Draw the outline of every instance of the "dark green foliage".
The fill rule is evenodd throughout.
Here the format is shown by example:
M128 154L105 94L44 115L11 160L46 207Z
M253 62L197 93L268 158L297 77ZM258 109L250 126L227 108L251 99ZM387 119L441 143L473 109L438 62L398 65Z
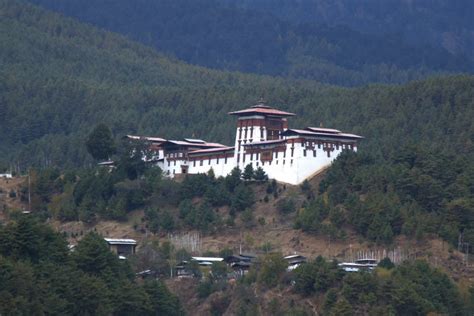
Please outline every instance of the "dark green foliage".
M210 280L206 280L208 281L201 282L198 286L196 290L197 290L198 297L201 299L205 299L206 298L211 294L213 293L214 289L213 282Z
M389 259L391 258L385 257L378 263L378 266L387 269L393 269L395 267L394 263Z
M114 154L116 149L115 146L111 131L110 131L109 127L104 124L98 124L94 129L89 135L87 139L86 144L87 150L92 157L97 160L105 160L110 158L112 154Z
M393 238L401 234L419 238L425 233L435 233L453 243L457 242L460 233L467 240L471 240L474 193L471 179L474 175L474 163L464 157L426 149L419 146L410 146L402 148L386 159L380 159L366 155L347 152L338 158L319 187L320 192L328 197L326 202L319 198L309 203L298 215L295 226L304 230L317 232L321 230L321 222L328 216L332 223L339 228L346 222L352 225L357 232L371 240L381 243L391 243Z
M149 297L151 305L151 311L150 315L183 315L185 314L177 297L173 295L163 283L159 281L149 281L144 284L144 289L146 293Z
M253 176L256 181L267 181L268 179L268 177L263 169L264 168L258 167L255 171Z
M242 175L241 171L238 167L234 167L236 168L233 168L230 174L226 177L225 182L227 188L230 192L234 192L235 188L241 183L241 179Z
M283 198L278 201L276 206L278 211L282 214L285 215L292 213L296 211L296 207L294 199L290 198Z
M73 253L68 252L66 240L59 234L52 231L50 227L37 222L29 215L25 215L3 227L0 227L0 305L0 313L7 315L34 315L39 314L62 315L137 315L154 315L158 314L175 315L182 315L183 311L177 298L169 292L163 284L155 281L141 286L133 281L134 275L127 263L121 262L109 249L102 237L94 233L87 234L79 243Z
M251 164L247 164L242 175L242 177L243 179L248 181L253 179L255 176L255 172L252 165Z
M88 274L100 277L104 277L111 274L115 277L119 276L120 272L121 272L119 259L108 250L108 246L105 240L98 234L91 232L84 237L75 249L72 258L79 269Z
M231 207L233 210L238 212L243 211L248 208L252 206L255 202L255 198L254 193L251 187L242 184L238 186L237 186L231 200Z
M319 256L315 261L309 262L295 269L294 273L295 291L305 295L314 295L320 293L325 293L325 299L323 307L324 314L332 315L375 314L425 315L431 312L435 313L454 315L462 315L467 306L463 307L460 295L455 285L444 273L430 267L426 262L418 261L403 264L397 267L393 267L389 275L383 274L362 272L358 273L346 273L339 269L336 262L329 263Z
M128 41L123 38L32 7L9 0L2 3L3 18L0 36L7 45L2 46L3 73L0 77L0 92L3 104L0 124L2 159L7 164L14 162L24 170L29 166L83 166L94 162L82 144L94 127L101 122L111 127L113 134L118 136L134 133L172 138L187 136L181 125L190 126L197 136L230 144L235 138L235 121L225 113L245 105L250 105L264 93L270 104L277 106L288 104L290 110L300 115L291 120L290 125L303 127L319 123L361 134L366 137L359 150L385 156L410 142L415 141L426 147L466 154L473 148L469 133L472 124L473 80L468 76L448 77L416 82L401 86L369 86L356 89L342 89L322 86L313 82L297 82L265 77L220 72L191 66L167 59L150 49ZM187 115L191 111L198 115Z
M323 257L319 256L313 261L303 264L294 270L295 278L295 291L296 291L305 295L311 295L320 292L324 292L333 284L340 279L341 273L338 267L330 264Z
M466 7L465 11L453 10L446 0L434 10L428 5L380 4L374 0L358 5L350 1L345 1L336 5L331 2L308 0L296 4L290 1L269 2L265 5L251 3L238 7L243 1L230 1L230 6L216 0L164 0L160 1L140 0L137 5L129 1L102 2L90 0L86 3L70 2L66 4L52 0L30 0L106 29L120 33L191 63L214 68L318 80L335 84L350 85L371 82L401 82L422 77L429 73L444 71L473 71L472 58L457 55L459 48L467 46L466 56L472 56L472 50L468 43L473 43L467 34L473 29L466 12L473 12L466 0L454 7ZM412 33L420 27L433 33L420 37L445 38L446 33L452 34L454 46L433 45ZM361 21L357 20L351 12L361 12ZM372 24L366 20L370 18L375 20L376 26L368 30ZM454 12L458 15L444 17L446 11ZM343 26L342 17L353 23ZM435 18L417 12L432 12ZM445 29L439 24L456 25ZM408 33L405 37L399 35L401 31ZM429 20L428 25L418 20ZM300 15L307 17L303 23ZM405 23L412 27L404 28ZM292 19L285 19L289 14ZM386 34L379 34L387 29Z
M280 253L272 253L265 255L262 259L260 269L258 276L258 282L263 284L268 287L272 287L276 286L279 282L283 274L286 270L287 266L287 262L285 261Z

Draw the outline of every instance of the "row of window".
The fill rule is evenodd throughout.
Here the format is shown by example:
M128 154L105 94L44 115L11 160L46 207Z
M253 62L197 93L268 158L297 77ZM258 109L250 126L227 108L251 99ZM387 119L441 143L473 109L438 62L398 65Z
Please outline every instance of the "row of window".
M252 127L248 127L250 128L239 128L238 131L239 135L239 139L242 139L242 130L244 130L244 138L247 139L248 135L248 130L250 130L250 138L253 138L253 132L254 128ZM260 127L260 138L264 139L264 128Z
M199 166L203 166L204 164L204 160L199 160ZM227 155L224 159L224 164L227 164L228 160ZM219 164L220 160L220 158L219 157L215 158L216 160L216 164ZM196 167L197 161L198 160L193 160L193 167ZM208 165L211 165L211 162L212 158L209 158L208 161Z

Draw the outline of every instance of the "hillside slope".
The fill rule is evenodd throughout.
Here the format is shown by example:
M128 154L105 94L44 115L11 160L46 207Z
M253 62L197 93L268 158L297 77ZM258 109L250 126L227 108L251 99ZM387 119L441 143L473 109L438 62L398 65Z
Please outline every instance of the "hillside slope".
M32 164L39 166L77 166L92 163L83 145L85 137L97 123L103 122L110 126L116 137L131 133L162 136L168 138L191 136L231 144L234 137L234 121L226 113L252 104L263 95L269 104L299 114L289 124L295 127L321 124L360 134L367 137L360 148L385 155L404 144L416 141L423 145L464 154L472 154L473 124L474 76L456 76L432 79L399 86L371 86L354 89L330 87L307 81L296 81L216 71L188 65L178 61L169 59L147 47L131 42L122 37L13 0L3 0L0 7L2 14L0 36L7 45L1 45L0 52L2 66L0 73L0 148L4 165L14 164L24 168Z
M416 41L407 42L404 38L390 32L365 34L355 29L355 25L335 25L334 21L325 20L317 15L303 23L301 19L280 19L275 16L281 4L286 7L280 9L304 16L311 14L312 10L293 8L293 2L268 5L272 8L260 6L258 2L239 8L239 1L232 1L230 5L224 5L220 0L134 0L105 1L47 0L30 0L32 2L111 31L120 33L191 63L213 68L310 79L340 85L358 85L370 82L404 82L425 77L429 74L444 72L473 72L474 62L460 54L454 55L441 46L432 45L428 42ZM327 6L328 15L337 14L337 7ZM417 15L407 17L408 23L417 21ZM380 23L378 29L385 29L386 23ZM381 7L393 7L384 3ZM450 22L458 17L451 17ZM306 3L298 3L304 7Z
M249 10L257 10L265 12L270 12L282 19L296 23L307 22L314 22L325 23L332 26L343 25L367 34L389 35L396 35L409 43L425 43L437 47L441 47L456 55L464 55L472 59L474 55L474 38L472 34L474 27L472 16L474 9L474 2L466 0L451 1L447 0L427 1L417 1L395 0L381 2L377 0L354 1L350 0L301 0L296 2L291 0L219 0L225 3Z

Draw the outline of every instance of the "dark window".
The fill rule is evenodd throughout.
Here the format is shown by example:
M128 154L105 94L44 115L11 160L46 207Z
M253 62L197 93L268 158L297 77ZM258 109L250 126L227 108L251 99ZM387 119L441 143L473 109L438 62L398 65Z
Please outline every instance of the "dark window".
M303 154L305 158L307 155L307 151L305 150L307 149L303 150Z

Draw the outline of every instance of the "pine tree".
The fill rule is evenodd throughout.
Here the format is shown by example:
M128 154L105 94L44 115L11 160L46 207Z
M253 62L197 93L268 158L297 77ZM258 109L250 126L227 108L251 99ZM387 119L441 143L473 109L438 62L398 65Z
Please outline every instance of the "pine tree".
M86 142L86 146L89 153L94 159L99 160L104 160L109 159L110 156L115 153L116 149L110 128L104 124L98 124L94 129L89 135Z
M242 175L242 178L247 181L250 181L253 177L254 179L254 170L252 165L251 164L247 164Z
M257 181L267 181L268 179L268 177L264 170L260 166L255 170L254 175L254 179Z

